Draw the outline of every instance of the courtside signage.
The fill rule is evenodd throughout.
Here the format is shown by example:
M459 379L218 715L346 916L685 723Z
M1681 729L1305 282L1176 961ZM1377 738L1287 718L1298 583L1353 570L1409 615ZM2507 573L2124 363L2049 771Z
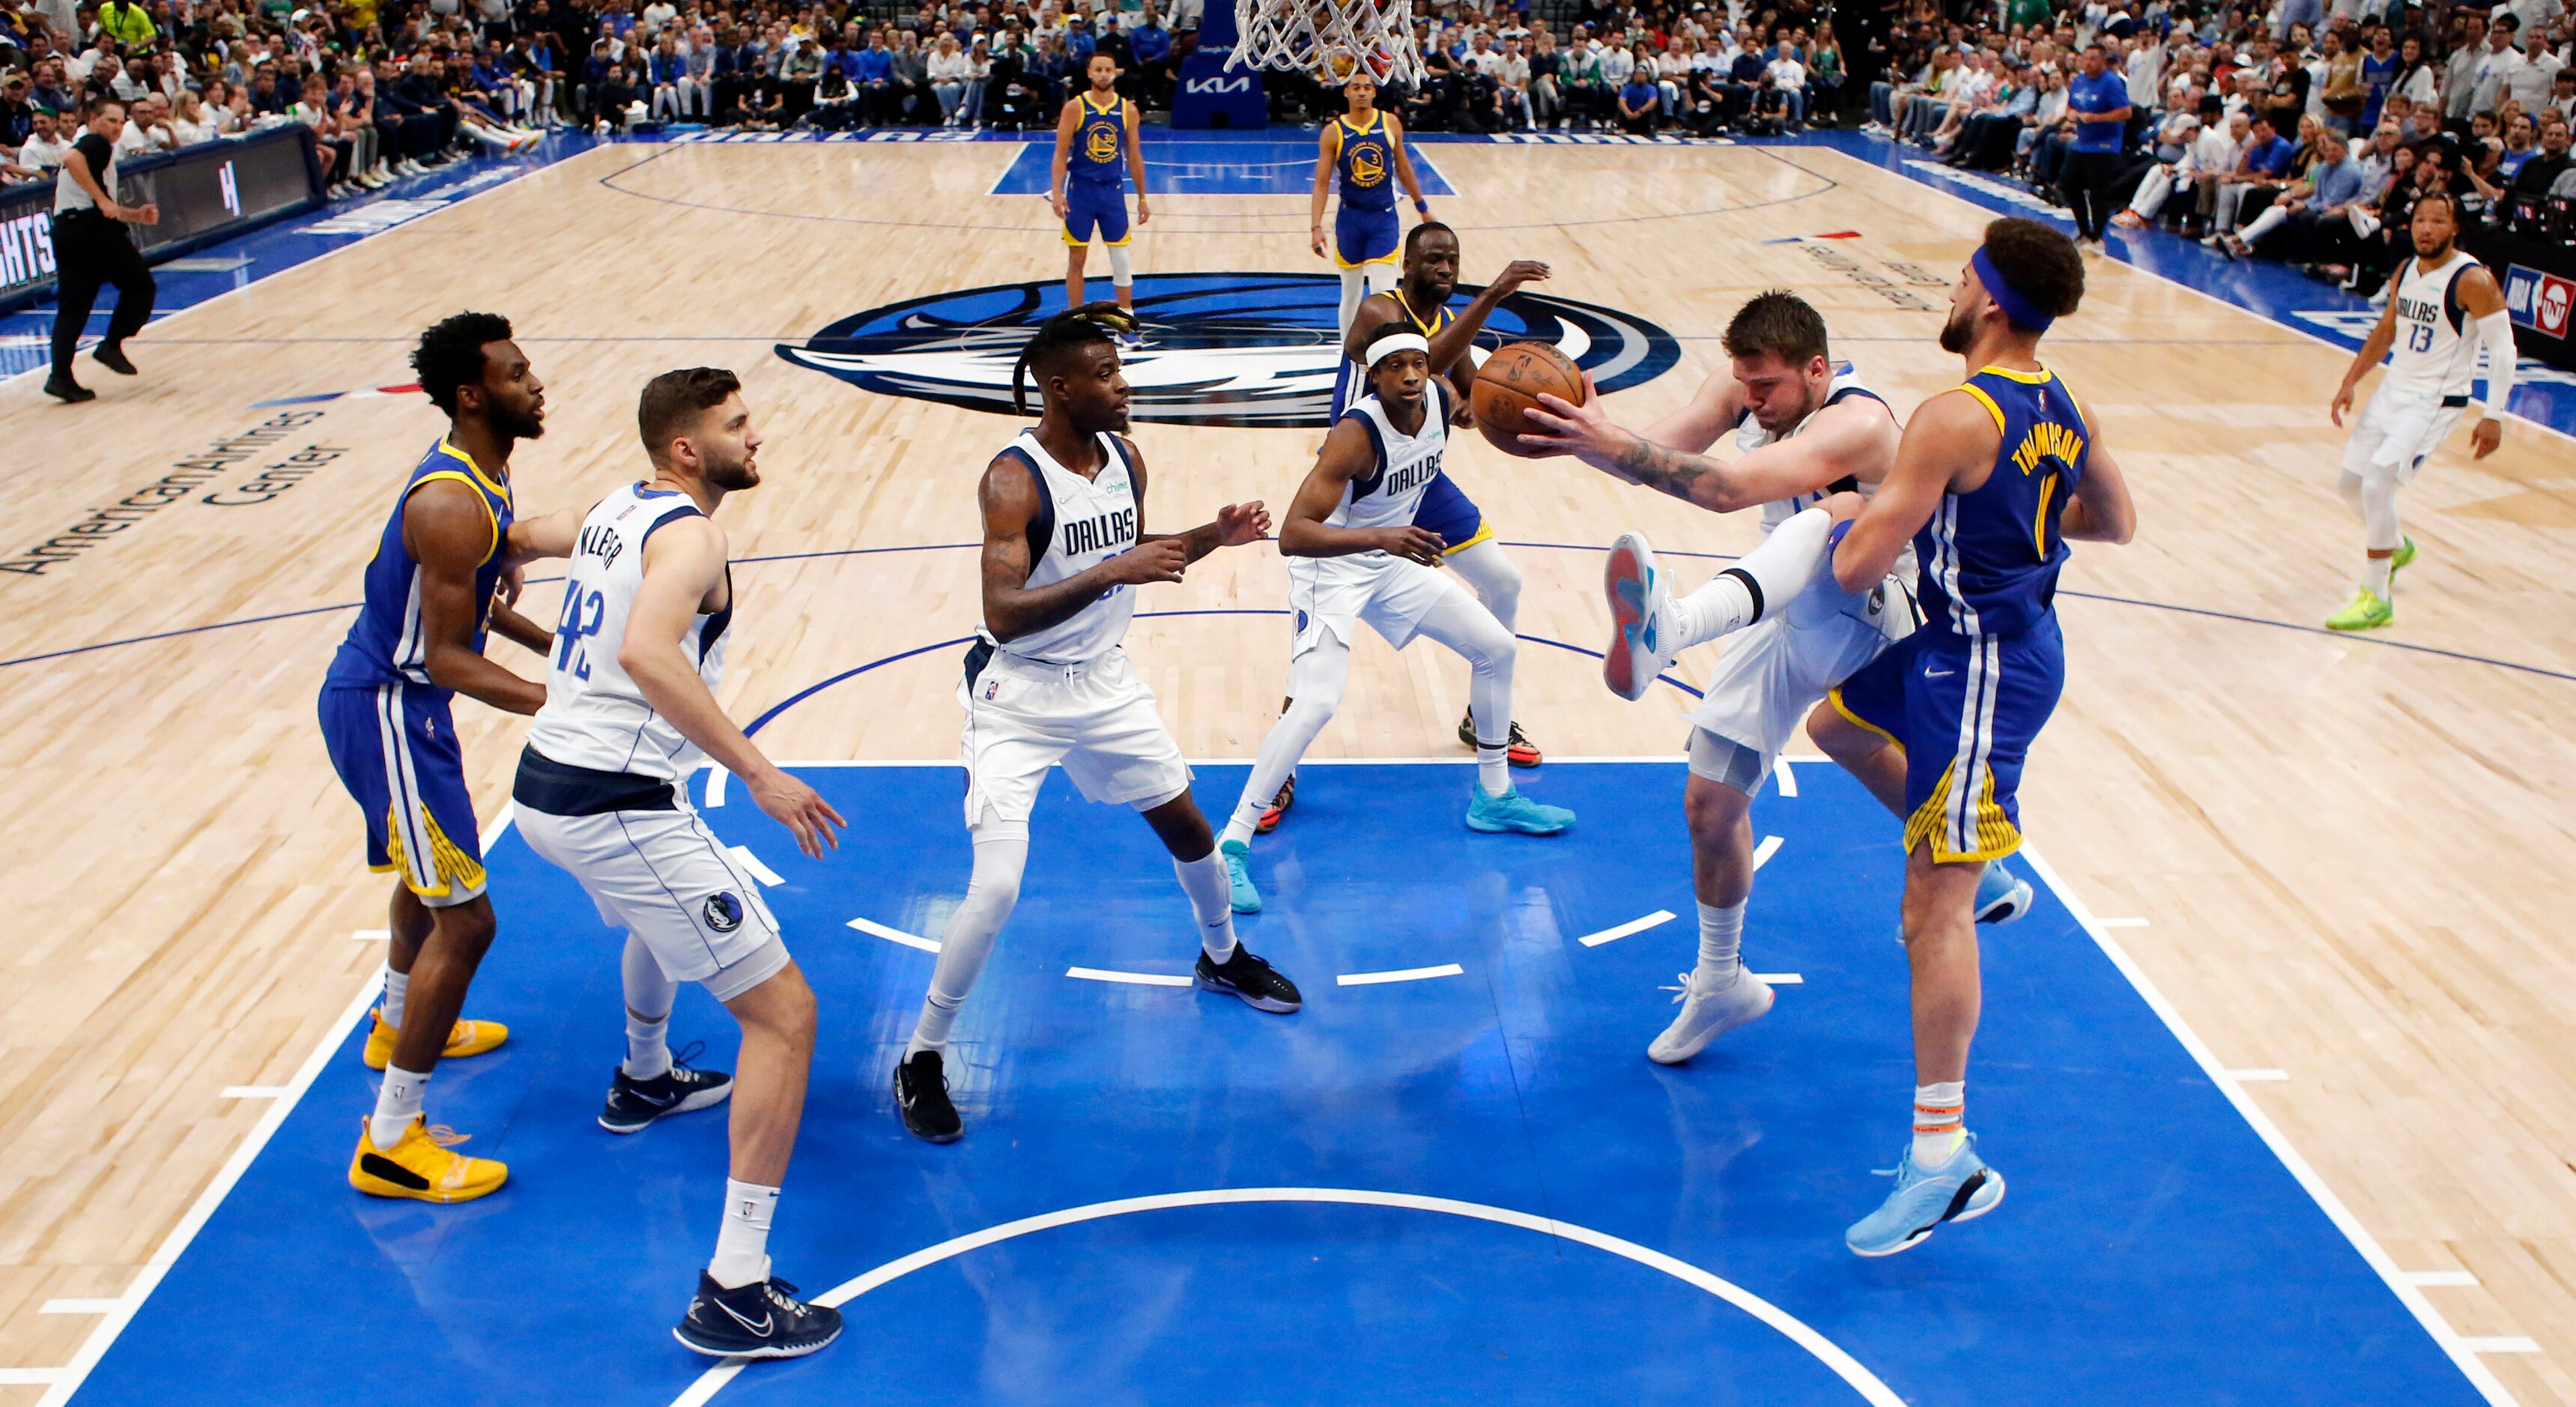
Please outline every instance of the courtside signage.
M2509 316L2515 324L2530 328L2552 338L2564 339L2568 331L2572 303L2576 303L2576 281L2516 264L2509 267L2506 295Z

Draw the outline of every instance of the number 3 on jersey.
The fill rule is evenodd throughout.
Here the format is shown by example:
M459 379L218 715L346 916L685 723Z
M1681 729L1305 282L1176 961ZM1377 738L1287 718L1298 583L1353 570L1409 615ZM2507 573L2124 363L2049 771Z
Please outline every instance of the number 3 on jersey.
M563 613L556 630L558 641L555 666L558 670L566 670L585 682L591 676L585 640L601 631L604 612L604 598L600 591L594 590L584 593L576 580L565 591Z

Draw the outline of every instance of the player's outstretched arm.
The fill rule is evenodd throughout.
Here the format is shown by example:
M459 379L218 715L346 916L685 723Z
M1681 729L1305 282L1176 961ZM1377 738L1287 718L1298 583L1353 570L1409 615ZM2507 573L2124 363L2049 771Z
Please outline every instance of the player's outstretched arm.
M847 826L841 815L806 784L773 765L723 711L681 644L726 578L726 541L720 529L702 515L674 519L649 535L642 550L642 577L618 654L618 663L635 682L645 701L702 751L745 783L761 810L788 827L807 856L819 859L825 847L838 848L833 826Z
M1280 529L1280 544L1283 555L1310 557L1346 556L1377 549L1427 566L1439 566L1446 543L1437 533L1415 526L1358 529L1328 526L1324 521L1339 505L1353 480L1371 468L1375 454L1366 430L1355 419L1345 418L1333 426L1315 465L1301 485Z
M1049 198L1053 212L1058 219L1067 218L1069 211L1065 190L1072 142L1079 125L1080 98L1068 99L1061 110L1051 162Z
M434 479L419 485L404 502L402 544L417 565L425 669L434 684L508 711L533 716L545 700L544 688L485 658L474 644L474 624L479 606L475 577L480 566L503 545L494 539L493 518L476 490L460 482Z
M1730 467L1716 460L1655 443L1612 422L1601 407L1598 389L1587 372L1584 378L1587 400L1579 406L1542 391L1535 406L1525 412L1525 423L1539 428L1519 435L1522 444L1570 454L1624 482L1645 486L1714 512L1725 512L1764 501L1739 492L1731 482Z
M2350 363L2330 406L2330 419L2339 429L2343 424L2343 413L2351 408L2360 380L2386 357L2394 343L2397 300L2392 296L2379 319ZM2407 266L2402 264L2391 280L2392 287L2407 276Z
M1393 160L1398 181L1412 202L1418 215L1426 221L1432 218L1421 184L1411 163L1401 121L1392 111L1383 111L1382 116L1383 128Z
M1838 585L1847 592L1865 591L1882 580L1893 567L1906 543L1921 529L1962 474L1982 465L1990 469L2001 435L1983 404L1957 389L1926 400L1906 425L1892 470L1834 550L1833 566Z
M1266 538L1272 521L1262 501L1222 506L1215 521L1179 534L1151 534L1143 532L1147 479L1145 461L1135 443L1121 436L1134 481L1134 496L1138 505L1139 544L1169 541L1180 542L1186 552L1186 562L1195 562L1221 547L1243 546Z
M514 520L507 533L505 553L507 563L513 567L541 558L566 558L572 554L587 509L565 508L541 516Z
M1328 123L1319 134L1318 158L1310 196L1310 248L1317 258L1327 257L1327 237L1324 224L1330 182L1338 155L1340 126L1336 123Z
M1445 374L1457 370L1494 308L1528 282L1550 278L1550 265L1535 260L1515 260L1491 283L1481 290L1447 327L1429 339L1429 363L1434 370Z
M985 531L981 561L984 624L996 639L1005 643L1066 621L1119 585L1182 581L1189 551L1177 537L1142 542L1135 548L1057 583L1032 587L1027 582L1034 565L1026 533L1039 511L1038 492L1023 461L1005 454L990 463L977 491Z

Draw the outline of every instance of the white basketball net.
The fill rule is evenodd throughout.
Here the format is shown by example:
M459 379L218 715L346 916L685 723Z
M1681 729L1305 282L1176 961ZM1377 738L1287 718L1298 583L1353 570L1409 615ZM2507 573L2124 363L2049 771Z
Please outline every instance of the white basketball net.
M1412 38L1412 0L1234 0L1239 36L1227 64L1262 69L1291 69L1306 72L1329 84L1336 84L1363 70L1381 85L1396 82L1418 87L1426 76Z

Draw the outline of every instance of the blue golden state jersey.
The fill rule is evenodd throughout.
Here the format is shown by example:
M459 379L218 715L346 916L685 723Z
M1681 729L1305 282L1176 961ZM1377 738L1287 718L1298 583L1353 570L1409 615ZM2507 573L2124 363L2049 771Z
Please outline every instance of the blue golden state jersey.
M383 529L375 555L366 567L361 610L325 676L327 686L371 688L398 683L432 687L425 665L427 651L421 611L419 572L403 541L404 510L412 494L424 484L440 480L461 481L478 492L491 524L491 541L476 572L473 649L482 650L491 600L503 571L502 545L514 516L509 486L491 479L467 454L442 437L410 474Z
M1125 99L1113 95L1105 105L1098 103L1091 93L1080 94L1081 115L1067 166L1070 178L1118 186L1122 185L1130 109Z
M1920 604L1928 627L1962 637L2011 637L2031 628L2050 615L2059 571L2069 552L2058 530L2064 507L2083 479L2090 436L2081 412L2062 381L2046 369L2024 372L1989 366L1970 377L1961 387L1990 413L2002 434L1995 464L1984 483L1967 494L1945 494L1931 519L1916 536Z
M1340 199L1344 206L1365 209L1392 209L1394 205L1394 161L1384 113L1372 111L1364 125L1355 125L1348 116L1335 119L1341 133L1336 161Z

